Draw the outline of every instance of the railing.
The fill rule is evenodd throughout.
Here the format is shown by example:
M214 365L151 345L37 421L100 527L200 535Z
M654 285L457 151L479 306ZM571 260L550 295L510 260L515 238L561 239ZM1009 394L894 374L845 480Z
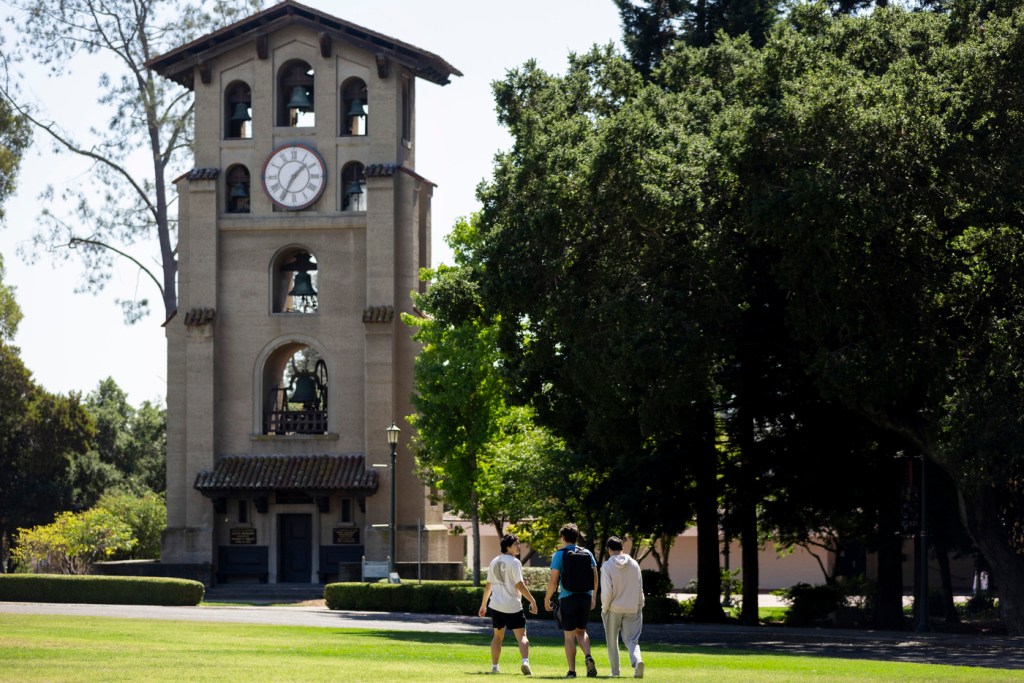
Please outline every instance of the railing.
M278 435L301 434L322 434L328 431L327 415L326 411L269 411L265 413L264 426L264 433Z

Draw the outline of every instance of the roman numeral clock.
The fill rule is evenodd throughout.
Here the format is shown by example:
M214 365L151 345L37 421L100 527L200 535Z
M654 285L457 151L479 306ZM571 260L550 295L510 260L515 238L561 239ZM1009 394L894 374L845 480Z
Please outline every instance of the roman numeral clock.
M326 165L320 154L312 148L301 144L290 144L280 147L271 153L264 165L262 173L262 182L264 190L275 205L285 210L295 211L307 208L317 201L324 191L326 184Z

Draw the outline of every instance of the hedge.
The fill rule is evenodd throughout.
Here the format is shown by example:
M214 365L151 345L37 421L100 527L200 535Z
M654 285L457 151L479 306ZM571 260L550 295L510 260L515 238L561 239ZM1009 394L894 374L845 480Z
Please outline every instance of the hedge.
M78 575L21 574L0 575L0 601L23 602L117 604L181 606L197 605L202 601L205 589L201 582L185 579L150 577L123 577Z
M458 582L403 583L399 584L343 582L327 584L324 590L325 603L329 609L338 610L447 614L469 616L476 615L483 595L483 587L465 586ZM679 619L683 610L674 598L647 598L644 610L645 623L668 623ZM527 610L527 618L552 620L553 614L545 610L543 605L544 591L531 591L538 604L538 615L532 615ZM600 621L600 602L598 608L591 612L591 621Z

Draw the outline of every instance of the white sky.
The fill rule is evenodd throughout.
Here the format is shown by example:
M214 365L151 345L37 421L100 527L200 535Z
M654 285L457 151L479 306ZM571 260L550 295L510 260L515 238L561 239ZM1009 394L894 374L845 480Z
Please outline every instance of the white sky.
M417 89L417 172L438 184L433 201L433 262L450 262L450 252L442 240L456 219L478 209L474 191L480 181L490 177L494 153L511 145L507 132L497 124L490 84L532 57L547 71L563 73L569 52L585 52L595 43L619 42L619 16L612 0L522 0L513 3L485 0L303 0L304 4L437 54L465 74L443 87L420 80ZM18 256L17 247L27 242L37 227L39 191L49 182L59 189L89 171L66 155L54 155L51 143L36 133L34 146L21 166L18 192L6 205L6 222L0 228L0 248L6 268L5 284L16 287L15 297L25 314L14 342L36 382L52 392L93 391L101 380L111 375L136 406L145 400L166 402L166 347L159 294L152 282L127 261L121 261L112 281L99 295L73 293L82 276L76 261L56 263L45 253L31 266ZM97 76L103 65L81 58L71 78L47 79L42 69L24 70L33 91L55 120L66 126L102 125L106 114L95 104ZM134 326L126 326L114 298L132 298L135 292L150 299L153 314ZM0 14L11 11L0 4Z

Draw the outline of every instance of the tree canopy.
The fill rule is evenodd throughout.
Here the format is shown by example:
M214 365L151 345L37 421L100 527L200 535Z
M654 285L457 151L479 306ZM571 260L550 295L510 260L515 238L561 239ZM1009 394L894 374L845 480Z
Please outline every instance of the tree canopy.
M18 83L4 82L0 88L0 116L12 110L62 151L93 163L85 183L46 188L41 199L41 229L34 242L62 259L79 258L83 271L83 290L96 292L103 288L117 259L125 258L150 277L160 294L165 321L177 312L174 189L168 180L184 169L192 139L192 101L188 92L144 66L150 59L261 8L262 0L70 0L56 4L47 0L18 0L10 2L19 39L7 59L31 59L50 68L50 77L71 78L80 60L98 60L111 68L99 77L97 102L109 112L108 125L78 138L58 117L75 115L73 107L56 116L41 110L18 91ZM149 312L148 298L119 301L128 322L135 322ZM160 272L151 272L135 248L138 243L154 249ZM144 149L146 172L131 158ZM4 175L0 168L0 193L5 192Z
M1022 381L1020 164L1022 152L1024 8L997 5L975 8L957 5L950 13L881 8L865 15L833 17L826 5L797 6L756 45L749 35L721 35L708 47L677 42L648 73L605 47L571 59L564 77L549 74L528 63L494 86L500 120L514 137L479 193L483 208L464 287L498 328L499 363L512 400L534 407L538 419L613 484L592 501L611 502L613 487L629 486L628 463L647 463L645 500L666 506L655 518L679 529L694 509L708 570L717 570L718 483L724 483L747 547L758 544L758 518L783 522L787 500L808 514L859 515L849 532L891 537L898 528L898 481L884 494L873 496L868 478L852 498L807 502L808 486L829 490L836 461L848 461L859 475L899 478L892 456L923 456L950 475L964 504L966 525L996 575L1008 627L1024 633L1020 514ZM801 486L780 480L798 462Z

